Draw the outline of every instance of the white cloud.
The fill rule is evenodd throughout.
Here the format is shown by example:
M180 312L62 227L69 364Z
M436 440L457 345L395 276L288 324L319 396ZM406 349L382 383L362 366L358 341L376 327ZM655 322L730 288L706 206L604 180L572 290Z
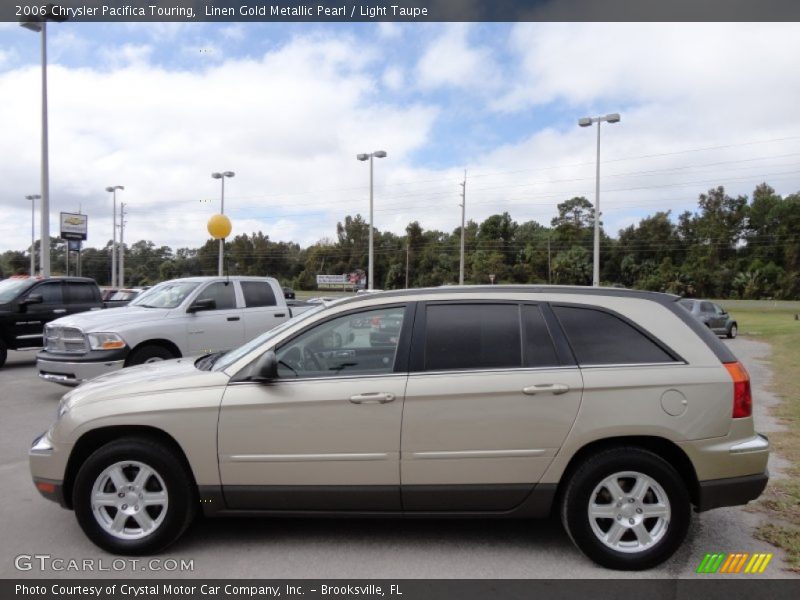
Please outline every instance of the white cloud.
M385 87L393 91L401 90L405 84L405 77L402 69L398 67L389 67L383 72L382 81Z
M468 39L472 26L465 23L444 25L442 33L428 46L417 65L419 84L422 88L450 87L457 88L467 88L487 92L493 89L499 82L498 66L496 65L488 48L477 46L471 46Z

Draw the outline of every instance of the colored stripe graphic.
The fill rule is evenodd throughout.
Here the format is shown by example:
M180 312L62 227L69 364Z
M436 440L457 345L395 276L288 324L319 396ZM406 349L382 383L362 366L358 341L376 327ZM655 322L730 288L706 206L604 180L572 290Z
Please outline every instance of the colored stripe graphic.
M774 555L771 553L756 553L752 554L739 552L730 554L722 553L707 553L704 557L697 569L696 572L702 574L738 574L742 573L747 574L763 573Z

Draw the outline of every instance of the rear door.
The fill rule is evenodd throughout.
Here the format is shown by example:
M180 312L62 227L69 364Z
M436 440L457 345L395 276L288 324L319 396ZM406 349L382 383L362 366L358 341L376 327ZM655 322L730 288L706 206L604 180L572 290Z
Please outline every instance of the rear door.
M242 311L242 316L244 324L244 333L246 340L250 340L284 322L288 317L288 308L283 301L279 303L272 285L267 281L249 281L245 280L240 282L244 300L244 307Z
M90 310L99 308L100 304L100 299L99 292L96 285L86 282L69 281L65 283L65 302L66 314L74 314Z
M550 331L553 318L546 306L509 302L432 302L419 308L413 336L412 367L406 391L401 448L401 476L404 511L508 510L521 503L537 483L559 449L577 415L582 395L582 377L563 341L555 343Z

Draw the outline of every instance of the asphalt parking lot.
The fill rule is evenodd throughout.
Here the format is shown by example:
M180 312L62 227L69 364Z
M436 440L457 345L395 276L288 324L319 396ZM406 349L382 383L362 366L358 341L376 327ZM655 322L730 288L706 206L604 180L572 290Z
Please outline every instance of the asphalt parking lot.
M37 379L34 366L34 352L10 352L8 364L0 370L0 524L0 578L50 577L78 577L313 578L621 578L620 573L598 568L574 548L556 519L541 521L463 520L303 520L249 519L201 520L179 542L160 557L163 570L172 566L167 559L193 561L193 571L178 572L152 569L147 566L113 563L114 557L96 548L82 533L72 513L42 499L31 484L26 450L34 437L46 429L54 417L57 402L66 389ZM783 569L782 553L770 545L754 539L752 533L762 516L739 508L724 508L694 516L688 539L672 559L659 568L641 573L625 573L625 578L707 578L716 576L694 574L706 552L773 552L776 556L764 574L755 577L781 578L793 576ZM761 359L770 353L767 344L741 338L728 342L752 375L757 430L768 433L780 426L766 412L778 400L764 389L771 375L767 363ZM15 560L19 555L43 555L66 560L94 560L95 571L58 571L37 561ZM769 469L780 477L780 457L772 457ZM14 563L31 566L30 570L18 570ZM101 564L112 570L96 572Z

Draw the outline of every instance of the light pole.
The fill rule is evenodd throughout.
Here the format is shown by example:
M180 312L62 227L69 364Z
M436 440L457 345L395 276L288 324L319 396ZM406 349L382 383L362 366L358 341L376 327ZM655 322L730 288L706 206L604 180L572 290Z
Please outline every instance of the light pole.
M461 225L460 248L459 282L459 285L464 285L465 253L465 219L466 173L466 169L464 175L464 180L460 185L462 189L461 197L463 202L459 205L462 209L461 214Z
M35 200L41 199L41 195L36 194L34 195L26 195L25 198L31 202L31 257L30 274L32 278L35 274L35 230L34 232L35 224Z
M116 239L117 219L116 212L116 190L125 190L124 186L118 185L114 186L109 186L105 188L107 192L112 193L113 199L112 248L112 255L111 260L112 264L111 285L112 288L117 287L117 261L116 248L117 244Z
M225 182L225 178L231 178L235 176L235 173L231 171L226 171L222 172L215 172L211 174L212 178L221 180L221 199L220 214L224 215ZM224 237L219 240L218 276L223 276Z
M600 286L599 267L600 231L600 133L602 122L615 123L620 122L620 115L617 113L612 113L604 116L580 118L578 122L580 127L588 127L596 123L597 125L597 148L596 171L596 186L594 220L594 240L593 263L593 286Z
M374 241L373 228L373 203L374 197L373 174L373 158L385 158L388 154L384 151L380 150L367 154L358 154L356 158L360 161L365 161L369 160L370 166L370 204L369 227L369 247L368 270L368 290L374 289L373 275L374 275L373 245Z

